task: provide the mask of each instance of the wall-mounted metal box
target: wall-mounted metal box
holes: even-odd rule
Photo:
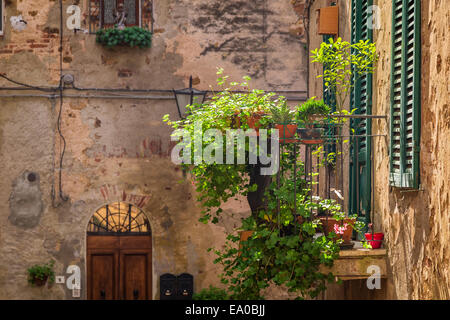
[[[160,276],[160,300],[191,300],[193,293],[193,276],[189,274],[185,273],[181,274],[177,276],[167,273]]]
[[[322,35],[329,34],[334,35],[338,35],[339,31],[339,6],[329,6],[331,7],[326,7],[318,9],[318,15],[319,13],[318,22],[319,20],[318,27],[318,33]]]
[[[160,300],[175,300],[177,295],[177,278],[175,275],[166,273],[160,276]]]
[[[193,291],[193,276],[189,274],[185,273],[183,273],[177,277],[178,283],[178,299],[185,300],[190,300],[192,299]]]

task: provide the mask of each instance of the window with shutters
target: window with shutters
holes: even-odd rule
[[[350,166],[349,170],[350,176],[350,189],[349,210],[350,214],[358,214],[365,222],[369,222],[371,201],[371,136],[372,132],[371,119],[363,118],[351,119],[350,123],[354,137],[352,137],[350,147]],[[370,11],[373,0],[352,0],[351,13],[351,40],[352,44],[363,40],[373,42],[373,32],[369,25],[372,19]],[[350,94],[350,108],[355,110],[354,114],[365,115],[372,115],[372,74],[367,74],[361,77],[355,72],[354,78],[352,79],[354,87]]]
[[[390,185],[396,187],[418,189],[419,183],[420,112],[420,67],[421,63],[420,22],[420,0],[393,0],[392,28],[391,103],[390,149]]]
[[[112,28],[122,19],[122,15],[126,16],[123,20],[125,26],[138,26],[146,29],[152,31],[153,25],[152,8],[153,10],[153,1],[149,0],[89,0],[89,29],[90,33],[94,33],[100,29],[105,28]]]

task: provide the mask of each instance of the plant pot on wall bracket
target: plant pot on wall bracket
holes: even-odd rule
[[[275,128],[279,130],[279,141],[282,143],[291,143],[297,141],[294,139],[289,139],[293,137],[294,137],[298,127],[296,124],[277,124],[276,123]]]
[[[254,113],[247,119],[247,123],[249,127],[249,128],[254,129],[256,132],[257,136],[259,136],[259,129],[261,126],[260,121],[265,114],[264,112],[260,111]]]
[[[54,273],[53,268],[55,261],[53,260],[52,259],[49,263],[41,265],[34,265],[31,267],[27,269],[28,275],[28,283],[34,286],[44,286],[49,280],[49,283],[53,283],[55,278],[55,271]]]
[[[266,113],[262,111],[258,111],[251,113],[251,115],[250,116],[246,118],[247,124],[248,125],[250,129],[254,129],[256,131],[256,135],[259,136],[259,129],[261,126],[260,120],[266,115]],[[241,127],[241,120],[239,116],[240,112],[236,111],[234,118],[232,120],[232,126],[237,129]]]
[[[298,128],[297,131],[300,141],[304,144],[321,144],[324,142],[323,135],[323,129],[321,128],[307,127],[309,128]]]
[[[47,281],[48,277],[49,276],[44,276],[43,279],[42,279],[35,277],[32,279],[32,283],[36,286],[40,287],[45,285]]]

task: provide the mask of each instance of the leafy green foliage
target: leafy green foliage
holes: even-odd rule
[[[343,241],[332,232],[325,236],[318,214],[321,210],[339,221],[346,217],[340,205],[333,200],[309,196],[315,183],[313,177],[319,173],[310,173],[311,177],[305,177],[304,163],[300,161],[293,144],[280,145],[280,175],[272,177],[269,185],[264,194],[264,207],[242,222],[241,230],[253,230],[252,236],[238,247],[239,237],[235,234],[229,234],[225,248],[220,250],[211,248],[218,256],[214,262],[223,265],[222,283],[227,285],[227,296],[231,299],[262,299],[264,290],[270,285],[283,286],[296,294],[298,298],[315,297],[326,288],[326,282],[335,282],[335,277],[331,274],[321,272],[320,266],[331,266],[339,254],[339,246]],[[271,123],[284,122],[294,115],[288,109],[286,101],[283,97],[275,98],[273,93],[267,93],[261,90],[248,90],[244,92],[232,92],[227,82],[227,76],[223,76],[223,70],[219,69],[217,73],[219,77],[217,83],[224,87],[222,91],[215,93],[210,100],[202,104],[194,103],[186,107],[188,111],[185,119],[173,121],[166,115],[163,120],[175,129],[182,129],[194,138],[196,134],[196,123],[202,122],[200,135],[212,128],[224,134],[230,128],[249,129],[248,120],[256,113],[264,114],[260,121],[260,128],[268,128]],[[257,185],[251,185],[249,181],[249,165],[236,163],[237,145],[234,146],[234,164],[210,163],[202,159],[200,163],[194,163],[196,148],[221,147],[225,151],[227,140],[204,136],[200,147],[184,136],[181,144],[190,145],[190,153],[187,157],[193,164],[181,164],[186,171],[191,173],[193,183],[197,192],[197,199],[204,208],[200,221],[217,223],[222,210],[221,206],[227,201],[240,195],[245,196],[250,192],[257,191]],[[304,110],[305,117],[310,112],[329,113],[329,109],[323,102],[309,101]],[[245,77],[241,83],[233,82],[229,85],[248,89],[249,77]],[[216,297],[219,292],[214,288],[199,295]],[[247,157],[252,148],[247,139],[244,152]]]
[[[226,290],[215,287],[211,286],[210,284],[209,288],[201,290],[199,293],[195,293],[193,296],[193,300],[229,300]]]
[[[310,98],[304,103],[297,108],[296,119],[302,121],[307,122],[305,123],[311,122],[311,117],[314,115],[328,115],[332,112],[329,106],[325,104],[323,100],[316,100],[315,97],[311,97],[313,98]]]
[[[324,73],[317,77],[323,77],[325,81],[325,85],[330,92],[336,95],[337,109],[339,112],[343,109],[345,101],[354,86],[355,80],[369,73],[373,73],[375,63],[378,59],[375,44],[369,42],[369,40],[351,44],[339,38],[335,41],[331,37],[328,42],[323,42],[320,47],[312,51],[312,61],[320,63],[324,66]]]
[[[273,106],[270,106],[270,113],[272,122],[276,124],[288,124],[292,122],[294,117],[293,111],[290,109],[286,102],[287,101],[283,101],[277,105]]]
[[[219,77],[217,83],[223,87],[222,91],[215,94],[210,100],[203,104],[194,103],[187,107],[188,113],[185,119],[174,121],[169,120],[169,114],[162,119],[175,129],[185,129],[193,138],[195,134],[195,124],[201,122],[203,134],[208,129],[217,129],[226,137],[221,141],[215,141],[214,137],[209,139],[204,137],[201,146],[203,151],[205,147],[219,145],[225,152],[227,143],[226,130],[232,128],[238,128],[245,130],[249,128],[249,120],[255,113],[270,114],[270,108],[286,103],[283,98],[274,99],[274,93],[267,93],[262,90],[249,90],[243,93],[232,92],[230,87],[227,87],[227,76],[222,76],[223,69],[219,69],[217,73]],[[211,220],[216,223],[222,210],[219,205],[239,195],[245,196],[256,187],[249,184],[248,169],[247,164],[237,164],[238,145],[234,143],[234,159],[233,164],[226,164],[226,159],[222,159],[223,164],[202,162],[195,165],[183,164],[185,170],[191,173],[198,195],[197,199],[204,208],[202,222],[206,223]],[[248,87],[249,77],[244,77],[242,83],[230,82],[231,86]],[[264,115],[259,122],[260,128],[268,128],[270,120]],[[197,146],[190,141],[182,141],[181,144],[185,143],[192,146],[190,157],[193,161]],[[251,147],[247,138],[244,151],[247,157]]]
[[[149,48],[151,45],[152,33],[145,29],[135,26],[131,27],[127,27],[123,29],[113,28],[102,29],[96,32],[96,39],[97,43],[101,44],[108,47],[121,46],[126,46],[144,48]]]
[[[28,282],[31,284],[35,284],[35,280],[38,279],[43,280],[47,278],[48,278],[49,283],[53,283],[55,279],[55,272],[53,271],[53,267],[55,262],[56,261],[52,260],[48,263],[43,265],[34,265],[31,267],[27,269],[28,275]]]
[[[345,215],[338,204],[333,200],[322,200],[317,197],[311,198],[307,195],[313,185],[304,180],[304,164],[293,157],[291,145],[282,146],[283,151],[281,163],[283,172],[291,174],[284,174],[279,177],[279,182],[273,181],[266,192],[267,204],[266,208],[259,212],[259,218],[249,217],[243,221],[242,229],[254,231],[248,240],[241,242],[238,248],[239,237],[232,234],[228,236],[225,250],[213,250],[218,257],[214,262],[222,265],[224,271],[221,275],[221,281],[228,286],[228,292],[231,299],[264,299],[263,291],[271,285],[283,286],[300,298],[315,297],[326,288],[326,283],[335,282],[335,277],[329,273],[324,273],[319,270],[321,265],[330,267],[339,255],[339,245],[342,241],[333,233],[318,235],[322,230],[322,225],[316,215],[319,210],[325,210],[338,220],[344,219]],[[295,179],[291,176],[294,164],[297,166],[297,175]]]

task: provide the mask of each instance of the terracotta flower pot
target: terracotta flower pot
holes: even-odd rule
[[[282,143],[290,143],[295,142],[295,139],[288,139],[294,137],[298,127],[296,124],[277,124],[276,123],[275,128],[279,130],[279,141]]]
[[[247,119],[247,121],[249,128],[254,129],[255,129],[257,136],[259,136],[259,129],[261,125],[259,122],[261,119],[265,114],[264,112],[256,112],[252,114],[250,118]]]
[[[44,276],[44,279],[40,279],[36,277],[33,278],[33,282],[35,286],[44,286],[46,284],[48,277],[49,276]]]
[[[243,241],[247,241],[249,237],[253,234],[254,231],[252,230],[247,230],[243,231],[240,231],[240,241],[243,242]]]
[[[252,113],[248,119],[247,117],[247,123],[250,129],[254,129],[256,131],[256,135],[259,136],[259,129],[261,125],[259,122],[261,119],[265,114],[263,111],[257,111],[253,113]],[[240,112],[236,110],[234,118],[232,120],[232,126],[235,128],[240,128],[241,126],[241,122],[239,116],[238,116]]]
[[[246,231],[241,231],[239,232],[240,236],[239,251],[238,256],[242,255],[241,254],[241,250],[243,246],[242,243],[242,242],[247,241],[249,237],[253,234],[254,231],[252,230],[244,230]]]
[[[372,247],[373,249],[377,249],[381,247],[382,241],[384,238],[384,234],[380,232],[381,233],[374,233],[373,235],[373,239],[372,238],[372,233],[365,233],[365,237],[366,239]],[[376,240],[374,241],[370,241],[370,240]],[[377,240],[379,241],[375,241]]]
[[[335,219],[330,217],[329,216],[328,221],[326,217],[321,217],[320,219],[326,233],[335,232],[335,224],[339,227],[343,227],[344,224],[347,224],[347,228],[345,229],[343,234],[337,234],[338,238],[340,238],[344,240],[344,244],[350,244],[352,235],[353,229],[351,224],[353,224],[357,221],[354,219],[346,218],[343,220],[338,221]]]

